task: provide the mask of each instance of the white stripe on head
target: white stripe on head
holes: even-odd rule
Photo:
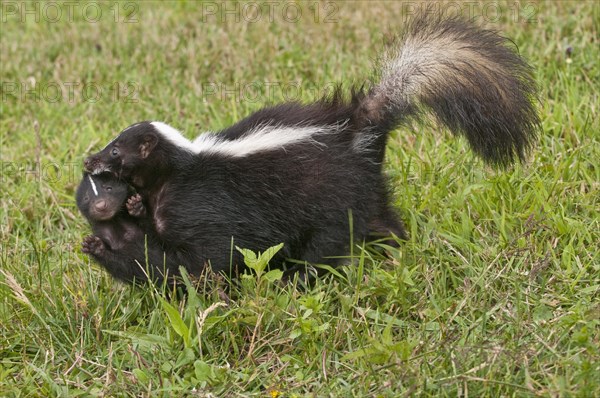
[[[124,129],[121,133],[123,133],[131,129],[140,125],[142,123],[136,123]]]
[[[96,185],[91,175],[88,175],[88,178],[95,196],[98,196],[98,193]]]
[[[195,147],[192,142],[183,136],[179,131],[172,127],[162,122],[155,121],[150,123],[163,137],[180,148],[188,150],[188,151],[195,152]]]
[[[126,128],[109,142],[104,148],[105,149],[118,139],[123,133],[130,129],[140,125],[142,123],[136,123]]]
[[[318,145],[321,144],[312,137],[318,134],[337,131],[340,126],[260,126],[236,140],[226,140],[220,139],[216,134],[208,134],[201,136],[194,140],[195,152],[217,153],[234,157],[243,157],[257,152],[273,150],[304,141],[313,143]]]

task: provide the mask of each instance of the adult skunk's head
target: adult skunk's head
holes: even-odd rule
[[[86,158],[84,162],[85,171],[95,175],[105,172],[109,172],[116,176],[128,177],[123,172],[135,168],[137,164],[146,159],[158,143],[158,137],[155,128],[148,122],[143,122],[132,125],[124,130],[103,149],[99,152]]]
[[[125,129],[101,151],[86,158],[84,162],[85,170],[94,175],[105,172],[111,173],[115,176],[131,183],[136,184],[135,178],[140,176],[140,174],[159,173],[163,166],[183,151],[190,153],[193,144],[184,137],[175,129],[161,122],[151,122],[145,121],[131,125]]]
[[[129,187],[125,182],[117,179],[111,174],[107,173],[103,173],[96,175],[92,175],[88,173],[84,173],[83,178],[76,192],[76,199],[77,205],[82,214],[90,221],[103,221],[111,219],[121,210],[129,194]]]

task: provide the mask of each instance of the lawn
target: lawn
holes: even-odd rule
[[[542,124],[539,142],[526,163],[503,172],[487,167],[468,150],[465,142],[430,123],[402,128],[392,134],[385,168],[394,189],[395,205],[407,226],[411,239],[385,254],[377,244],[356,245],[343,266],[306,289],[278,285],[267,275],[253,272],[228,289],[222,280],[206,280],[200,292],[183,297],[162,294],[157,287],[136,288],[118,283],[79,250],[81,241],[91,230],[75,206],[74,194],[86,155],[101,148],[123,128],[140,120],[163,120],[193,138],[203,131],[217,130],[266,105],[288,100],[313,101],[341,81],[345,88],[368,81],[379,48],[418,8],[419,2],[343,2],[333,1],[244,3],[228,2],[37,2],[3,1],[0,5],[0,159],[1,163],[0,232],[0,397],[121,396],[396,397],[400,396],[449,397],[600,397],[600,25],[600,7],[594,2],[435,3],[438,8],[470,18],[511,38],[535,69],[540,88],[539,108]]]

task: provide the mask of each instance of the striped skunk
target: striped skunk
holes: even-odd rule
[[[186,262],[187,258],[179,258],[171,253],[166,253],[152,232],[152,227],[144,223],[145,210],[139,195],[134,195],[128,184],[115,178],[112,174],[106,173],[95,175],[85,173],[76,193],[76,202],[79,209],[91,225],[94,234],[85,238],[82,244],[82,251],[91,256],[115,278],[130,283],[145,281],[148,277],[160,283],[164,278],[177,272],[179,265]]]
[[[478,28],[459,19],[440,19],[422,16],[412,21],[404,32],[384,52],[375,73],[377,83],[365,88],[353,89],[349,99],[339,90],[332,96],[310,104],[286,103],[263,109],[218,133],[204,133],[191,142],[175,129],[161,122],[142,122],[129,126],[104,148],[84,161],[86,171],[94,175],[109,173],[133,186],[141,196],[148,211],[148,226],[144,231],[156,236],[167,252],[187,255],[194,260],[184,265],[198,273],[208,264],[216,271],[234,273],[244,265],[233,245],[260,251],[281,242],[285,244],[274,261],[280,267],[288,259],[336,265],[335,257],[348,254],[351,238],[358,243],[373,236],[406,236],[402,223],[390,205],[389,192],[382,170],[386,145],[390,131],[412,119],[421,120],[428,111],[455,135],[463,135],[475,153],[491,165],[504,166],[524,158],[535,142],[539,121],[534,105],[536,88],[531,67],[495,32]]]

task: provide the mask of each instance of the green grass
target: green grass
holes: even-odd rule
[[[178,300],[166,298],[154,290],[120,285],[79,251],[80,242],[90,229],[76,209],[73,198],[84,156],[104,144],[129,123],[146,119],[165,120],[194,138],[200,131],[219,129],[265,105],[293,97],[308,101],[333,82],[362,83],[367,77],[383,37],[399,29],[412,3],[387,2],[323,3],[303,3],[301,16],[295,23],[282,19],[283,3],[275,4],[273,24],[265,10],[255,23],[244,23],[243,8],[225,18],[209,15],[215,5],[220,12],[224,3],[102,3],[102,16],[98,21],[93,9],[75,8],[71,22],[64,13],[58,22],[46,3],[28,3],[36,14],[24,14],[22,2],[1,2],[0,45],[2,91],[0,131],[1,155],[0,396],[19,397],[75,396],[244,396],[281,397],[304,396],[592,397],[600,395],[600,125],[599,6],[592,2],[500,3],[502,12],[465,5],[463,15],[471,8],[479,22],[506,33],[535,67],[541,90],[539,106],[543,127],[540,141],[527,164],[502,173],[488,169],[468,151],[464,141],[451,139],[448,133],[418,126],[393,132],[386,169],[394,185],[397,205],[412,237],[386,258],[372,246],[354,249],[353,266],[344,267],[307,290],[275,287],[265,276],[245,278],[225,296],[222,282],[206,282],[205,293]],[[81,91],[84,84],[103,91],[94,102]],[[62,100],[54,100],[56,85],[65,91]],[[24,91],[35,82],[38,91]]]

